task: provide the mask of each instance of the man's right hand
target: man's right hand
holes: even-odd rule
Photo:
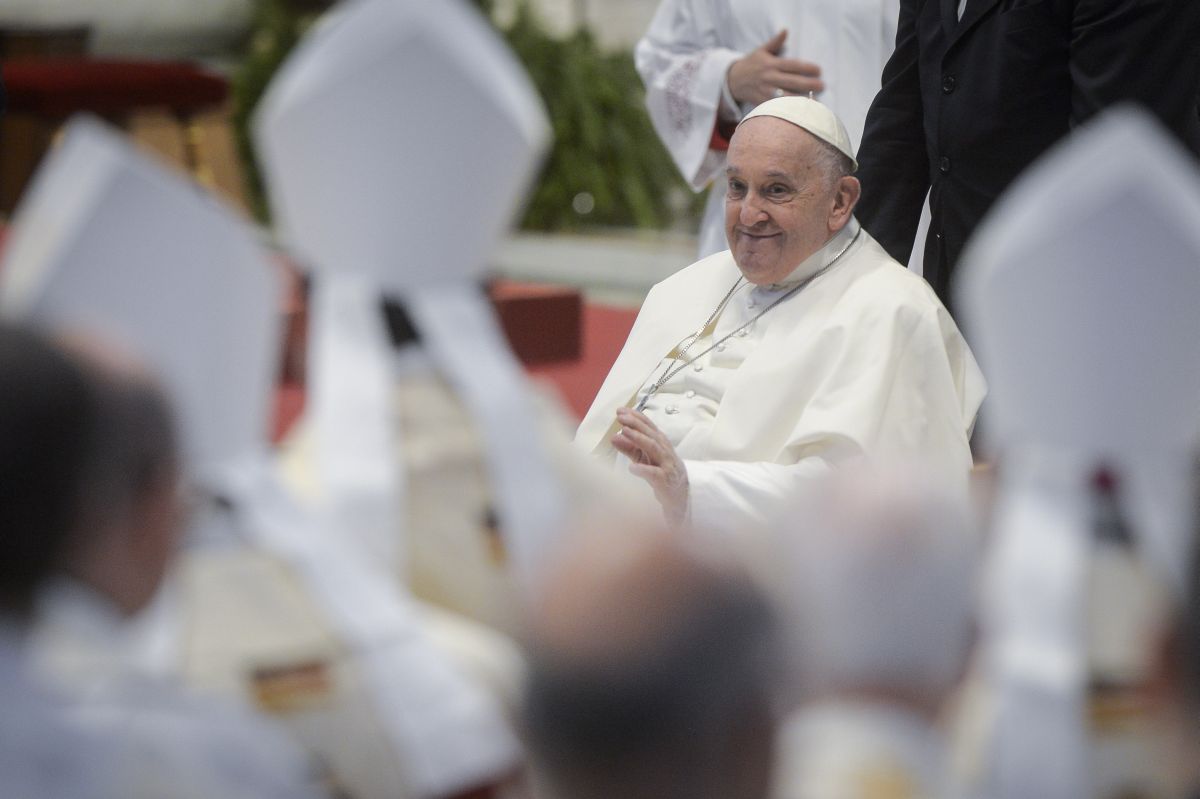
[[[776,89],[788,94],[806,95],[810,92],[818,93],[824,90],[824,84],[820,77],[821,71],[818,65],[797,59],[785,58],[778,55],[782,50],[788,32],[784,29],[746,56],[734,62],[729,68],[727,78],[729,89],[733,97],[738,103],[755,105],[777,96]]]

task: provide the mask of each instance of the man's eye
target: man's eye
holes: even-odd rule
[[[734,197],[741,197],[745,192],[745,186],[743,183],[736,181],[729,181],[727,191],[727,196]]]
[[[790,190],[788,187],[782,184],[773,184],[766,189],[766,195],[774,197],[779,197],[787,195]]]

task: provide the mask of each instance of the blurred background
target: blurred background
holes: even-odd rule
[[[264,223],[270,220],[245,128],[266,83],[300,38],[335,3],[328,0],[0,0],[0,56],[5,60],[10,103],[0,135],[0,211],[10,214],[40,155],[68,110],[91,110],[132,131],[136,138],[186,167]],[[512,240],[497,256],[496,270],[503,276],[577,286],[593,298],[619,306],[636,305],[650,285],[690,261],[703,197],[693,194],[681,179],[654,132],[644,107],[642,86],[633,64],[632,47],[650,22],[656,0],[472,0],[508,40],[541,93],[554,125],[555,144]],[[18,67],[33,58],[72,59],[83,54],[108,61],[108,75],[25,75]],[[175,76],[177,86],[148,86],[151,64],[191,64],[227,84],[224,90]]]
[[[694,259],[698,221],[705,197],[689,190],[651,126],[631,51],[653,16],[657,0],[471,0],[483,16],[506,38],[541,94],[554,128],[554,145],[511,235],[493,255],[493,299],[512,345],[531,372],[551,382],[575,415],[582,415],[616,355],[648,288]],[[136,142],[166,158],[270,229],[271,219],[248,134],[249,121],[269,80],[300,40],[336,4],[336,0],[0,0],[0,56],[8,102],[0,122],[0,217],[10,217],[42,157],[72,113],[90,112],[127,131]],[[285,313],[291,319],[283,372],[284,398],[279,433],[302,408],[306,297],[298,281]]]

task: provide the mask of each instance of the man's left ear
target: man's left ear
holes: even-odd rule
[[[847,224],[861,195],[861,183],[856,177],[847,175],[840,178],[834,193],[834,202],[831,209],[829,222],[831,231],[836,232]]]

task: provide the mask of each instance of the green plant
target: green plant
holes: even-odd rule
[[[590,226],[628,226],[660,229],[674,223],[691,196],[657,137],[644,108],[642,85],[629,52],[602,53],[589,31],[583,29],[563,40],[549,35],[527,3],[522,3],[505,35],[537,87],[550,114],[554,135],[553,146],[527,209],[522,226],[540,230],[572,230]]]

